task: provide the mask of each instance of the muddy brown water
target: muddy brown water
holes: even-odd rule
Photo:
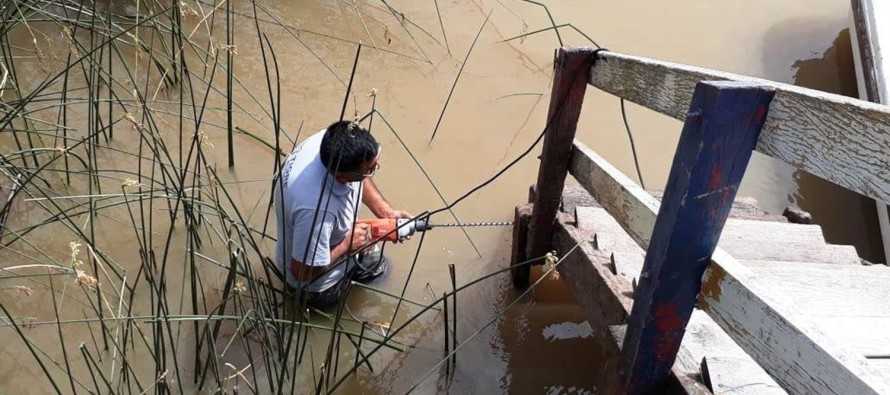
[[[385,147],[376,181],[393,206],[418,213],[445,205],[395,134],[406,144],[449,204],[520,155],[541,132],[548,105],[553,51],[559,44],[551,31],[508,42],[502,40],[550,25],[543,9],[532,4],[508,0],[488,1],[440,0],[438,4],[451,53],[446,49],[434,2],[388,1],[441,43],[410,25],[416,44],[380,1],[264,1],[279,18],[306,31],[295,37],[280,27],[262,22],[280,64],[282,127],[291,138],[303,138],[338,118],[356,47],[310,31],[365,43],[353,84],[355,99],[347,106],[347,116],[366,114],[372,104],[371,90],[377,90],[376,104],[396,133],[391,132],[378,116],[372,130]],[[745,74],[855,96],[856,90],[847,28],[848,2],[835,0],[777,2],[761,0],[741,3],[571,0],[547,3],[557,23],[570,23],[611,50]],[[417,393],[596,393],[594,376],[602,364],[597,343],[568,291],[556,280],[544,279],[536,289],[501,315],[517,295],[504,273],[458,294],[459,340],[473,339],[461,347],[453,374],[433,367],[442,359],[442,317],[434,313],[412,325],[402,339],[414,347],[406,354],[383,350],[372,358],[374,373],[363,368],[339,390],[345,393],[403,393],[417,384]],[[793,202],[812,212],[831,243],[853,244],[866,259],[879,260],[882,253],[875,235],[874,205],[868,200],[759,154],[754,157],[740,193],[757,198],[764,209],[777,213]],[[389,276],[375,286],[398,294],[411,274],[405,296],[423,303],[451,288],[447,265],[455,264],[459,285],[505,267],[510,262],[510,228],[467,228],[478,254],[461,230],[440,228],[426,234],[414,271],[409,270],[419,239],[385,249],[395,266]],[[226,169],[226,137],[222,129],[209,126],[205,130],[214,147],[207,150],[219,167],[221,181],[233,183],[233,199],[259,224],[268,196],[273,154],[245,136],[235,136],[236,168]],[[501,177],[454,207],[454,215],[466,222],[511,220],[513,206],[523,202],[537,174],[537,149]],[[617,99],[591,88],[586,97],[577,136],[633,178],[635,171]],[[681,124],[630,103],[627,116],[636,140],[646,187],[657,190],[664,185]],[[0,391],[8,393],[53,393],[21,340],[9,327],[0,330]],[[18,243],[2,251],[3,267],[43,261],[67,262],[71,232],[48,227],[26,237],[36,247]],[[234,30],[238,49],[234,72],[266,104],[266,81],[253,20],[241,17]],[[29,297],[16,292],[17,279],[3,279],[1,299],[13,316],[48,321],[55,317],[48,290],[37,286]],[[100,217],[98,237],[117,261],[132,274],[139,267],[133,231]],[[393,298],[358,290],[348,300],[352,313],[365,320],[386,322],[395,307]],[[491,15],[460,77],[433,143],[428,142],[462,62],[489,11]],[[9,224],[11,229],[22,228],[37,220],[35,202],[16,202]],[[50,350],[57,337],[55,326],[38,326],[27,331],[28,338]],[[235,123],[271,141],[270,120],[265,116],[260,123],[241,113]],[[71,353],[81,341],[91,343],[88,330],[66,328]],[[564,28],[560,33],[565,45],[589,45],[582,36]],[[129,150],[136,146],[122,126],[114,143]],[[72,126],[85,123],[85,106],[72,105]],[[21,71],[22,78],[40,82],[46,72],[36,67]],[[207,123],[225,124],[224,114],[217,110],[207,112]],[[327,346],[327,335],[317,335],[311,342],[317,351]],[[28,43],[29,35],[19,28],[13,41]],[[251,4],[237,1],[235,9],[250,15]],[[166,213],[156,209],[157,226],[162,228]],[[404,306],[397,322],[418,309]],[[249,102],[244,89],[236,89],[237,100]],[[14,151],[11,140],[2,140],[4,153]],[[181,284],[183,274],[171,274],[170,284]],[[62,353],[52,349],[50,358],[62,364]],[[225,257],[225,253],[209,247],[208,256]],[[107,217],[125,218],[126,211],[111,211]],[[236,357],[230,360],[240,369],[249,363]],[[435,219],[452,222],[447,211]],[[55,43],[54,49],[64,56],[65,46]],[[75,311],[63,314],[71,320],[81,314]],[[299,392],[312,392],[310,380]],[[264,247],[269,254],[273,244],[266,239]],[[374,50],[374,45],[399,54]],[[361,11],[365,25],[355,16]]]

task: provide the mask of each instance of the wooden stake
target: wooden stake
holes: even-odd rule
[[[564,47],[559,49],[554,60],[555,73],[537,181],[533,212],[530,222],[530,231],[527,255],[530,258],[540,257],[550,251],[553,228],[566,178],[574,138],[586,88],[592,60],[593,48]]]

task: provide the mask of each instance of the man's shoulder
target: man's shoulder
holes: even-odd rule
[[[291,174],[299,173],[305,176],[297,178],[306,178],[305,175],[309,175],[312,178],[318,178],[319,171],[313,171],[313,165],[319,155],[321,140],[325,131],[324,130],[308,137],[295,147],[287,157],[282,167],[282,176],[287,184],[300,181],[294,180]],[[313,179],[309,180],[304,180],[311,183],[316,181]]]

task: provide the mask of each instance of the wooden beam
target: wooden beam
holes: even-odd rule
[[[751,83],[719,82],[702,82],[698,84],[677,148],[636,293],[623,349],[627,394],[650,394],[668,377],[694,307],[701,284],[701,279],[718,241],[758,138],[774,94],[772,89]]]
[[[580,250],[564,257],[562,263],[557,267],[561,278],[570,288],[579,304],[585,307],[584,311],[594,331],[599,335],[605,334],[609,325],[624,324],[632,305],[632,293],[631,284],[620,276],[614,274],[609,270],[610,256],[606,252],[596,249],[592,243],[593,235],[582,232],[574,226],[566,224],[574,219],[564,214],[560,214],[560,219],[554,231],[555,246],[558,253],[564,253],[578,245]]]
[[[890,268],[884,265],[858,266],[823,264],[789,264],[782,262],[741,261],[746,267],[750,268],[760,280],[761,285],[776,290],[791,299],[799,308],[797,312],[813,321],[823,332],[851,349],[866,357],[890,355],[890,340],[887,336],[885,328],[890,327],[890,307],[885,300],[890,290]]]
[[[875,103],[888,104],[890,99],[890,59],[884,60],[882,50],[887,50],[890,45],[890,26],[886,26],[890,18],[890,5],[886,1],[864,0],[851,0],[851,7],[852,30],[850,34],[860,99],[867,100]],[[875,202],[884,251],[885,263],[890,264],[890,212],[888,212],[887,199]]]
[[[715,357],[705,357],[701,363],[701,372],[705,383],[714,394],[729,395],[781,395],[788,394],[773,382],[749,383],[748,377],[765,374],[757,365],[752,365],[748,359]]]
[[[853,30],[850,35],[853,45],[855,63],[859,65],[857,74],[861,75],[860,98],[876,103],[884,103],[887,98],[887,91],[885,83],[885,63],[882,57],[882,36],[890,34],[886,31],[886,27],[878,23],[879,18],[886,18],[887,9],[884,2],[871,0],[851,0]]]
[[[660,205],[659,201],[603,158],[579,141],[575,141],[570,160],[570,172],[576,179],[597,201],[602,207],[608,211],[631,237],[644,249],[649,245],[649,240],[655,224],[655,215]]]
[[[699,300],[700,306],[752,357],[789,393],[836,394],[867,394],[890,393],[890,386],[885,378],[867,365],[864,358],[826,335],[811,321],[799,315],[798,310],[787,298],[758,284],[753,273],[718,247],[714,253],[710,267],[705,274],[703,292]],[[570,164],[570,171],[584,188],[600,203],[643,248],[648,247],[660,203],[610,164],[581,143],[576,140]]]
[[[590,73],[590,83],[597,88],[677,119],[684,120],[696,83],[705,80],[722,80],[743,81],[771,86],[777,90],[757,146],[757,151],[774,157],[817,176],[859,193],[885,202],[890,201],[890,138],[890,108],[842,96],[729,73],[609,52],[599,52]]]
[[[730,336],[790,393],[801,394],[890,394],[887,378],[871,368],[864,357],[824,334],[822,330],[801,314],[798,307],[761,284],[750,270],[718,248],[713,257],[713,262],[704,275],[700,305]]]
[[[551,249],[553,228],[568,169],[568,160],[574,138],[587,84],[587,76],[593,53],[593,48],[559,48],[554,61],[555,72],[538,176],[536,184],[536,194],[532,217],[529,224],[529,240],[527,254],[528,258],[541,257]]]

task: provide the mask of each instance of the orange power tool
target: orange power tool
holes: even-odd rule
[[[425,231],[432,228],[425,219],[418,219],[414,220],[401,218],[399,219],[360,219],[356,220],[356,225],[369,225],[371,240],[376,241],[401,241],[412,235],[418,231]]]
[[[514,222],[486,222],[464,223],[439,223],[434,225],[425,219],[358,219],[355,224],[365,224],[370,226],[371,241],[404,241],[407,237],[412,235],[418,231],[422,232],[427,231],[435,227],[483,227],[512,226]]]

